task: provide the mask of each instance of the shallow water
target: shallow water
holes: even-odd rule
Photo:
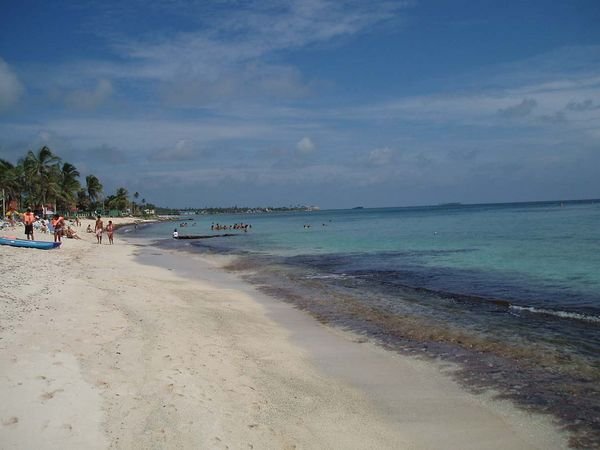
[[[374,209],[238,216],[193,216],[182,229],[179,224],[161,223],[128,234],[165,239],[161,245],[188,251],[228,253],[240,256],[230,269],[239,271],[269,293],[311,312],[320,320],[377,338],[380,342],[398,351],[445,358],[462,363],[461,380],[472,389],[494,388],[523,406],[555,414],[574,434],[573,444],[586,449],[600,445],[600,202],[578,202]],[[211,222],[223,224],[252,223],[248,233],[233,231],[237,236],[191,241],[175,241],[168,238],[176,225],[181,234],[210,234]]]

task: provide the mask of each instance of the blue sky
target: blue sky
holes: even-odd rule
[[[4,2],[0,19],[0,157],[15,162],[28,151],[46,145],[85,174],[97,174],[109,194],[121,185],[154,203],[179,207],[196,206],[316,204],[324,208],[363,206],[394,206],[459,202],[517,201],[600,197],[600,2],[397,1],[317,0],[293,1],[190,0],[41,2]]]

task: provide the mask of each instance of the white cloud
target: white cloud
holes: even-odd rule
[[[380,148],[374,149],[369,152],[368,158],[368,162],[372,165],[379,166],[386,165],[392,162],[393,157],[393,153],[391,149],[387,147]]]
[[[270,0],[235,3],[235,7],[225,8],[212,2],[171,2],[134,2],[124,5],[96,5],[93,20],[86,24],[86,31],[96,33],[100,39],[104,39],[118,58],[72,61],[55,66],[38,66],[36,76],[30,76],[35,90],[66,92],[66,86],[75,86],[77,90],[65,96],[65,105],[78,110],[94,110],[112,96],[113,86],[109,80],[118,81],[120,85],[134,84],[136,94],[144,97],[145,102],[161,100],[169,106],[198,107],[215,106],[230,100],[236,102],[249,100],[267,102],[273,98],[296,99],[312,94],[319,83],[307,77],[296,68],[281,62],[281,52],[320,45],[335,45],[338,39],[351,37],[398,18],[401,10],[411,6],[410,2],[387,0],[364,2],[360,0],[330,0],[288,1]],[[133,35],[127,28],[131,19],[135,21],[141,7],[151,10],[153,14],[168,17],[183,15],[192,25],[184,32],[165,27],[150,33]]]
[[[211,100],[272,97],[285,98],[297,98],[313,92],[313,81],[305,79],[295,68],[275,63],[270,56],[279,52],[323,44],[331,45],[336,39],[355,35],[396,16],[399,10],[409,6],[406,2],[389,1],[363,2],[359,0],[312,0],[283,2],[277,1],[249,2],[224,16],[220,11],[202,12],[210,15],[211,21],[200,20],[198,28],[186,32],[154,34],[151,38],[122,39],[113,43],[114,49],[126,63],[120,64],[100,64],[105,76],[158,82],[163,96],[169,103],[186,106],[202,105]],[[194,13],[194,6],[186,4],[187,11],[191,7],[190,16]]]
[[[360,0],[312,0],[308,1],[281,1],[249,3],[225,15],[216,13],[197,30],[176,33],[166,37],[162,35],[160,40],[145,40],[115,42],[115,47],[126,56],[145,62],[160,62],[156,72],[148,72],[154,76],[165,74],[165,70],[186,70],[195,74],[214,75],[214,67],[230,67],[240,62],[250,61],[275,51],[305,47],[313,44],[327,42],[338,37],[353,35],[394,16],[408,4],[392,1],[364,2]]]
[[[113,87],[111,82],[106,79],[100,79],[92,90],[87,90],[82,89],[71,92],[67,95],[65,101],[68,106],[75,109],[86,110],[92,110],[102,105],[113,93]]]
[[[600,126],[600,109],[592,106],[600,102],[600,78],[594,75],[584,74],[573,74],[568,82],[563,80],[541,84],[530,84],[501,89],[482,89],[477,87],[454,95],[440,94],[406,97],[348,108],[332,110],[322,113],[322,117],[344,117],[349,120],[386,122],[406,124],[423,123],[429,128],[437,126],[479,126],[486,127],[501,126],[504,118],[522,118],[520,125],[537,127],[543,122],[549,117],[563,117],[562,124],[573,129],[587,130]],[[587,100],[574,106],[574,100],[583,98]]]
[[[304,137],[297,143],[296,148],[297,152],[301,155],[307,155],[311,154],[315,151],[316,147],[312,140],[308,137]]]
[[[35,123],[16,123],[0,122],[0,144],[3,138],[13,140],[19,136],[35,136],[42,130],[55,136],[68,136],[70,145],[75,148],[96,147],[103,144],[113,147],[127,149],[128,153],[148,154],[159,149],[173,148],[174,143],[180,142],[182,137],[200,146],[220,141],[278,138],[282,140],[284,131],[271,124],[259,121],[226,119],[205,119],[201,121],[176,119],[115,118],[110,119],[92,118],[51,118],[42,125]]]
[[[10,67],[1,57],[0,59],[0,112],[7,109],[12,106],[17,102],[24,91],[24,87],[14,71]]]
[[[150,161],[174,162],[181,161],[189,161],[197,158],[201,152],[197,151],[193,143],[188,140],[183,139],[176,142],[175,146],[157,151],[148,157]]]
[[[263,101],[275,98],[293,99],[307,96],[313,91],[312,82],[304,80],[299,71],[292,67],[284,66],[267,65],[256,63],[252,63],[241,66],[236,70],[225,72],[215,79],[189,74],[177,75],[172,79],[163,83],[161,90],[162,97],[168,104],[173,105],[190,107],[209,104],[222,105],[223,100],[231,100],[237,103],[243,100],[258,100]]]
[[[113,146],[109,146],[105,144],[102,144],[96,147],[91,148],[83,155],[80,149],[75,156],[79,158],[79,161],[84,160],[86,168],[88,162],[91,162],[93,166],[97,166],[100,164],[105,164],[113,167],[122,164],[129,162],[125,152]]]
[[[295,184],[300,185],[321,185],[325,182],[346,184],[359,182],[369,184],[380,182],[381,178],[369,174],[362,168],[351,168],[340,165],[316,165],[309,167],[292,167],[273,171],[265,170],[261,167],[225,167],[215,168],[193,167],[171,170],[157,170],[148,172],[148,176],[164,182],[168,185],[179,184],[183,183],[187,185],[221,186],[227,182],[244,183],[261,186],[270,186]]]

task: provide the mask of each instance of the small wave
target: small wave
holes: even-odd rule
[[[308,279],[344,279],[351,278],[353,277],[345,274],[329,274],[327,275],[308,275],[303,278]]]
[[[594,323],[600,323],[600,316],[588,315],[579,313],[556,310],[551,310],[542,308],[528,307],[519,306],[513,305],[508,308],[518,311],[525,311],[530,313],[550,315],[562,318],[584,321]]]

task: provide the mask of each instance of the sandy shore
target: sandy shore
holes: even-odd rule
[[[292,307],[273,301],[220,269],[212,260],[172,255],[165,251],[124,242],[117,233],[114,245],[95,245],[95,236],[85,233],[86,221],[79,230],[82,240],[66,240],[60,250],[43,251],[0,246],[0,449],[182,448],[187,449],[542,449],[567,448],[567,438],[547,416],[532,415],[493,398],[493,394],[473,395],[461,389],[451,378],[452,367],[396,355],[346,333],[326,328]],[[141,263],[160,260],[162,267]],[[3,235],[23,234],[20,229]],[[49,234],[35,237],[50,240]]]

